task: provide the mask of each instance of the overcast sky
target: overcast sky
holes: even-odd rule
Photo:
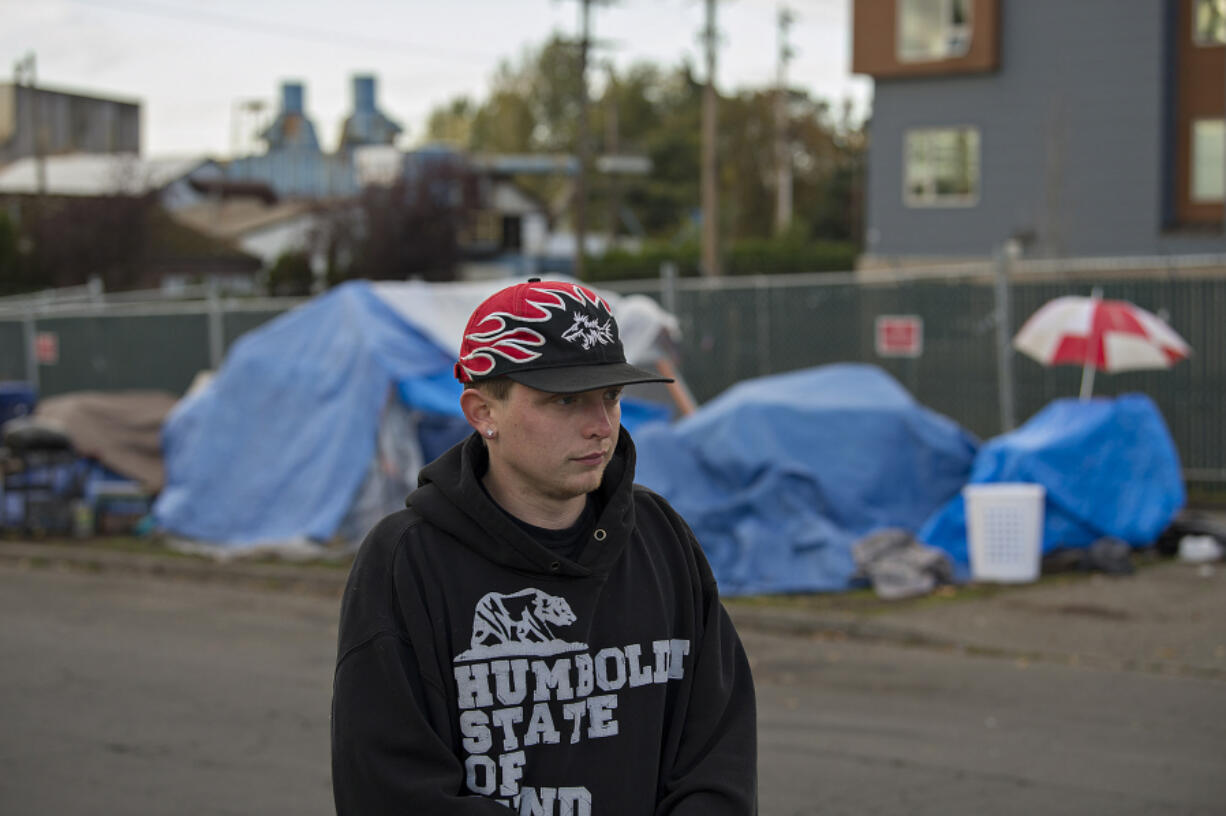
[[[51,87],[140,100],[143,105],[143,148],[146,155],[229,155],[235,145],[244,153],[252,144],[249,133],[236,134],[236,104],[248,100],[276,101],[282,80],[300,80],[306,85],[306,108],[326,149],[334,149],[341,121],[351,108],[351,76],[370,72],[378,78],[378,107],[407,129],[403,147],[421,141],[428,111],[461,93],[481,100],[499,63],[542,45],[553,31],[576,37],[580,19],[579,0],[168,0],[0,0],[0,77],[11,82],[14,64],[31,51],[36,54],[38,82]],[[702,75],[703,60],[699,37],[705,13],[703,0],[622,0],[592,7],[593,35],[606,44],[593,57],[621,67],[644,59],[669,68],[688,58]],[[789,84],[836,103],[850,97],[862,113],[872,91],[867,78],[850,76],[850,0],[789,0],[796,21],[788,38],[796,55],[788,67]],[[777,0],[720,0],[717,21],[722,38],[716,84],[723,91],[771,85],[778,68]]]

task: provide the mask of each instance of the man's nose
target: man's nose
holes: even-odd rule
[[[617,410],[616,406],[608,403],[603,399],[595,400],[587,412],[587,426],[588,435],[598,438],[603,438],[611,435],[614,425],[614,418],[611,414]]]

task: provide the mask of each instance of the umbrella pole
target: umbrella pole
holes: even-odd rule
[[[1095,333],[1092,326],[1090,334],[1091,347],[1087,351],[1087,359],[1083,366],[1083,374],[1080,393],[1080,400],[1085,401],[1089,400],[1091,395],[1094,381],[1095,361],[1098,357],[1102,341],[1102,337]],[[1102,288],[1097,286],[1092,289],[1091,298],[1095,306],[1102,297]]]
[[[1083,374],[1080,393],[1080,400],[1085,401],[1089,400],[1092,392],[1095,368],[1091,363],[1087,362],[1083,367]]]

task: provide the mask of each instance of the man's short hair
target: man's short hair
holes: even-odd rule
[[[492,378],[463,384],[465,389],[475,388],[490,398],[500,402],[507,399],[514,381],[505,375]]]

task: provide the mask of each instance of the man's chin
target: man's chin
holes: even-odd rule
[[[563,485],[559,485],[556,494],[556,498],[571,499],[586,495],[598,489],[603,479],[603,467],[600,472],[595,474],[587,474],[576,478]]]

